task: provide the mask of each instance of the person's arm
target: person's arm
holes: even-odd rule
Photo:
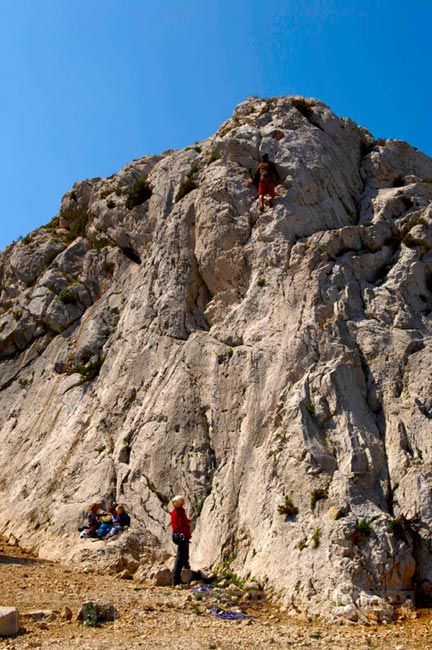
[[[260,168],[258,165],[258,167],[253,174],[249,179],[249,184],[254,184],[257,188],[259,183],[260,177]]]

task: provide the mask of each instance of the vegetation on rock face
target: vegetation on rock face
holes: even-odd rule
[[[407,523],[404,517],[397,517],[399,518],[392,519],[389,521],[389,525],[393,533],[397,536],[401,536],[406,532],[408,528]]]
[[[319,500],[327,499],[328,497],[328,488],[318,488],[314,490],[313,491],[311,495],[311,508],[312,512],[314,512],[316,504]]]
[[[313,548],[317,549],[318,548],[320,544],[321,532],[321,528],[317,528],[312,535],[313,547]]]
[[[367,520],[361,520],[356,522],[354,530],[352,533],[351,538],[352,543],[357,545],[363,543],[370,535],[372,531],[371,522]]]
[[[194,165],[189,171],[185,180],[180,186],[175,198],[176,203],[186,196],[189,193],[194,190],[198,187],[196,180],[196,175],[198,171],[198,166]]]
[[[80,236],[84,235],[86,228],[86,221],[81,218],[75,221],[67,232],[63,234],[63,239],[66,243],[70,243],[76,239]]]
[[[60,300],[65,304],[75,304],[78,302],[78,298],[76,293],[74,289],[70,287],[69,287],[60,291],[59,296]]]
[[[152,190],[149,184],[146,179],[142,178],[138,180],[133,186],[127,193],[127,197],[125,205],[128,210],[132,210],[133,208],[142,204],[149,199],[152,195]]]
[[[289,517],[296,515],[299,511],[298,507],[294,505],[290,497],[285,495],[284,499],[284,503],[283,504],[278,506],[278,510],[279,514]]]
[[[94,379],[99,373],[103,363],[102,359],[88,364],[81,364],[69,370],[67,374],[79,374],[83,377],[83,381],[90,381]]]

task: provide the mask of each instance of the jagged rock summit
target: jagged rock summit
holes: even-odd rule
[[[58,217],[1,252],[0,381],[0,531],[36,548],[43,557],[121,567],[148,570],[172,554],[167,503],[175,493],[184,493],[197,520],[191,551],[194,567],[213,567],[224,561],[240,576],[263,583],[288,609],[338,620],[392,619],[394,601],[411,592],[428,597],[432,590],[432,384],[432,301],[431,244],[432,160],[402,141],[378,141],[349,119],[339,118],[320,101],[298,97],[245,100],[214,136],[184,149],[136,160],[111,177],[80,181],[64,196]],[[76,532],[88,503],[100,500],[125,502],[134,520],[131,532],[109,543],[80,541]],[[248,177],[264,151],[274,160],[282,180],[274,207],[260,215]]]

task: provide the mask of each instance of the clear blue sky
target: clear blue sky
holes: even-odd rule
[[[377,136],[403,139],[432,156],[431,113],[432,109],[431,56],[432,0],[228,0],[1,0],[0,47],[2,98],[0,105],[1,142],[0,175],[1,217],[0,248],[48,221],[58,212],[61,196],[79,179],[110,175],[136,157],[185,146],[212,134],[240,101],[253,94],[265,97],[295,94],[322,99],[340,116],[349,116]]]

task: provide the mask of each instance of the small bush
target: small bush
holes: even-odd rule
[[[260,287],[264,287],[266,285],[266,281],[264,277],[263,279],[262,277],[257,280],[257,285]]]
[[[86,225],[86,221],[83,219],[79,219],[73,223],[68,232],[63,235],[63,239],[66,243],[70,243],[80,236],[85,233]]]
[[[54,217],[51,221],[44,225],[42,228],[47,229],[54,229],[58,227],[59,225],[59,217]]]
[[[199,517],[202,511],[206,497],[204,497],[197,503],[196,508],[196,517]]]
[[[355,527],[357,531],[366,536],[370,536],[371,530],[370,522],[366,520],[362,520],[358,522],[357,522]]]
[[[135,207],[142,204],[150,198],[152,194],[152,190],[146,179],[141,178],[134,185],[127,193],[127,197],[125,205],[128,210],[131,210]]]
[[[109,240],[102,238],[98,238],[93,244],[93,248],[97,250],[103,249],[103,248],[108,246],[112,244],[111,243]]]
[[[94,379],[99,373],[102,365],[102,360],[98,360],[98,361],[91,363],[87,365],[81,364],[68,371],[68,375],[77,373],[82,376],[84,381],[90,381]]]
[[[311,508],[312,512],[314,512],[316,504],[319,500],[323,500],[328,498],[328,488],[318,488],[314,490],[313,491],[311,495]]]
[[[389,520],[389,525],[392,531],[396,536],[400,536],[404,534],[405,533],[407,529],[406,520],[402,517],[398,518]]]
[[[228,571],[223,574],[225,579],[236,586],[241,589],[244,589],[245,585],[244,580],[241,579],[236,573],[229,571]]]
[[[278,513],[287,517],[296,516],[294,515],[298,514],[299,510],[293,503],[290,497],[285,495],[284,500],[284,504],[278,506]]]
[[[212,153],[208,159],[206,163],[207,167],[208,166],[220,159],[220,155],[216,153]]]
[[[185,196],[192,191],[198,188],[198,186],[196,182],[195,177],[199,169],[197,165],[193,165],[189,172],[188,172],[187,176],[185,180],[180,187],[175,198],[175,202],[180,201]]]
[[[108,202],[107,200],[107,206],[109,209],[113,209],[116,205],[116,204],[113,200],[109,200]]]
[[[364,542],[370,535],[372,531],[370,521],[364,520],[356,522],[354,531],[351,536],[351,540],[353,544],[360,544]]]
[[[195,181],[191,178],[187,178],[182,184],[180,187],[175,199],[176,202],[180,201],[185,196],[192,191],[196,189],[197,189],[198,186]]]
[[[12,310],[12,315],[15,320],[18,321],[21,319],[22,315],[22,311],[20,310],[14,310],[13,312]]]
[[[315,407],[312,403],[308,403],[307,405],[306,403],[306,409],[312,416],[316,416],[316,411]]]
[[[317,528],[312,535],[313,547],[315,549],[319,547],[320,543],[321,532],[321,528]]]
[[[59,299],[65,304],[76,304],[78,300],[76,293],[72,288],[68,287],[60,291],[59,295]]]

